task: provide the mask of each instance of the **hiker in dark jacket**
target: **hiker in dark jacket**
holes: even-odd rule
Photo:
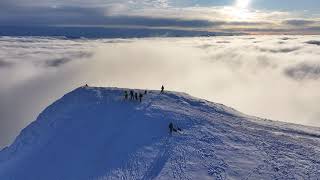
[[[164,86],[162,85],[161,89],[161,93],[165,92],[164,91]]]
[[[134,98],[134,94],[133,90],[130,90],[130,99],[133,100]]]
[[[169,131],[171,135],[174,129],[173,124],[171,121],[169,125]]]
[[[135,93],[135,99],[138,100],[138,93]]]
[[[124,92],[125,96],[124,94],[126,101],[128,98],[128,92],[126,91]]]
[[[142,102],[142,98],[143,96],[140,92],[139,94],[139,101]]]
[[[147,94],[147,90],[145,90],[144,92],[145,96]]]

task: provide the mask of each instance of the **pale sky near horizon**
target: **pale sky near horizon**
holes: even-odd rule
[[[73,26],[77,25],[86,26],[117,26],[126,27],[138,26],[146,28],[154,28],[185,29],[215,31],[242,32],[256,34],[319,34],[320,30],[320,1],[316,0],[229,0],[94,0],[90,1],[82,0],[2,0],[0,3],[0,26],[16,25],[33,26]]]

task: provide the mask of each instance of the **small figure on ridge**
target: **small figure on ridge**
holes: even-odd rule
[[[135,96],[135,100],[138,100],[138,93],[136,91]]]
[[[133,90],[130,90],[130,100],[133,100],[134,98],[134,94]]]
[[[125,96],[124,94],[126,101],[128,98],[128,92],[126,91],[124,92]]]

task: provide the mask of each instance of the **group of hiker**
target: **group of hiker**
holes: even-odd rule
[[[143,94],[139,92],[140,93],[136,92],[132,91],[134,90],[130,90],[130,100],[140,100],[138,101],[142,102]],[[127,100],[129,97],[128,91],[125,91],[124,94],[125,99]],[[147,94],[147,90],[145,90],[144,93],[145,96]]]
[[[144,93],[138,92],[134,92],[134,90],[130,90],[129,93],[126,89],[124,92],[124,96],[125,100],[128,100],[130,95],[130,100],[139,100],[139,102],[142,102],[142,99],[144,95],[147,95],[147,90],[144,91]],[[170,121],[169,128],[170,135],[174,132],[183,131],[178,127],[174,127],[174,124],[171,122]],[[162,84],[161,89],[161,91],[159,92],[164,93],[164,87]]]
[[[128,94],[128,91],[124,91],[124,96],[125,100],[128,100],[129,98],[129,94],[130,96],[130,100],[139,100],[139,102],[143,102],[142,101],[143,96],[147,94],[148,93],[146,89],[144,92],[145,93],[138,92],[140,93],[136,92],[132,91],[134,90],[130,90]],[[165,92],[164,91],[164,86],[162,85],[161,89],[161,93]]]
[[[145,89],[144,93],[138,92],[134,92],[134,90],[130,90],[128,93],[127,89],[125,92],[124,90],[124,96],[125,100],[128,100],[129,98],[129,94],[130,96],[130,100],[136,100],[140,102],[142,102],[142,99],[144,95],[147,95],[148,91],[146,90]],[[182,131],[183,130],[178,127],[174,127],[174,125],[171,121],[169,124],[169,129],[170,135],[174,132]],[[159,92],[164,93],[164,86],[162,85],[161,87],[161,91]],[[89,87],[87,83],[85,86],[85,87]]]

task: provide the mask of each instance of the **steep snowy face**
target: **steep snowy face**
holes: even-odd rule
[[[0,179],[28,179],[32,180],[41,179],[157,179],[284,179],[315,179],[320,177],[320,129],[278,123],[259,120],[242,114],[223,105],[197,99],[182,93],[151,91],[144,95],[141,102],[130,99],[130,92],[128,99],[123,98],[125,89],[108,88],[81,87],[66,95],[43,111],[35,121],[22,131],[13,144],[0,152]],[[170,135],[168,126],[171,121],[176,129],[182,129]],[[134,92],[145,93],[141,89]]]

